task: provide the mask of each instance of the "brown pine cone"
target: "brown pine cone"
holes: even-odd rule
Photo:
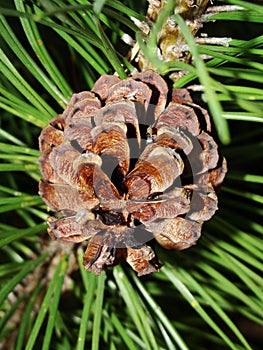
[[[217,208],[217,197],[215,189],[222,181],[226,172],[226,162],[218,153],[217,145],[211,135],[211,124],[207,111],[192,102],[186,89],[174,89],[170,92],[162,77],[152,71],[146,71],[122,81],[116,76],[105,75],[98,79],[91,92],[82,92],[73,95],[64,113],[51,120],[50,124],[42,131],[39,140],[41,155],[39,159],[40,167],[43,178],[40,182],[39,193],[47,205],[58,213],[48,219],[50,237],[66,242],[76,243],[87,240],[88,244],[84,257],[85,268],[98,274],[103,270],[125,259],[139,275],[148,274],[160,268],[153,246],[153,238],[166,249],[181,250],[187,248],[196,243],[201,234],[202,224],[213,216]]]

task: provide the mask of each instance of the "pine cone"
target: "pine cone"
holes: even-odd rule
[[[196,243],[201,234],[202,224],[213,216],[217,208],[217,196],[214,189],[223,181],[226,170],[226,162],[218,153],[217,145],[211,135],[211,124],[207,111],[192,102],[186,89],[174,89],[170,92],[163,78],[151,70],[123,80],[115,76],[105,75],[98,79],[91,92],[82,92],[73,95],[63,114],[55,117],[41,133],[39,140],[41,155],[39,160],[42,177],[39,187],[39,193],[45,202],[57,214],[48,219],[50,237],[66,242],[76,243],[87,240],[88,244],[83,261],[85,268],[97,274],[109,267],[126,260],[140,276],[160,269],[153,245],[154,239],[165,248],[175,250],[182,250]]]

